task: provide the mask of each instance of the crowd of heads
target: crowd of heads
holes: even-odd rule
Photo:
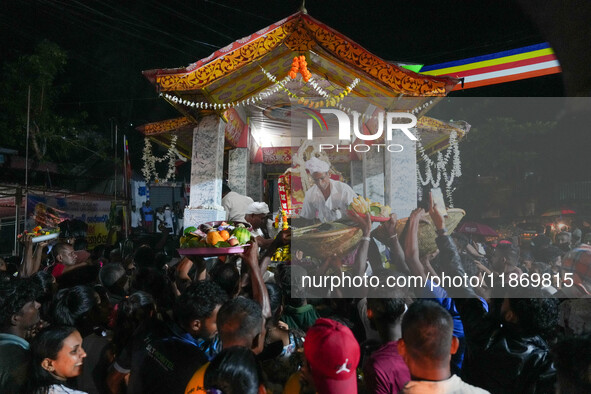
[[[436,242],[440,252],[414,258],[412,233],[402,240],[390,235],[388,268],[370,251],[379,241],[368,235],[371,247],[358,246],[355,262],[344,275],[365,275],[403,277],[415,274],[436,277],[446,272],[499,280],[503,275],[549,274],[550,281],[543,286],[505,287],[461,285],[462,289],[425,285],[422,289],[378,287],[358,290],[349,298],[339,289],[331,293],[311,294],[302,281],[303,275],[335,275],[335,258],[312,265],[279,263],[267,271],[271,250],[261,249],[253,263],[248,256],[204,259],[173,256],[162,260],[163,250],[141,242],[129,249],[121,245],[103,245],[90,252],[72,247],[75,243],[59,242],[42,256],[40,265],[25,260],[10,274],[0,274],[0,359],[0,392],[46,393],[61,389],[105,393],[161,392],[214,393],[308,392],[327,393],[382,392],[412,392],[430,387],[471,387],[472,392],[543,392],[556,384],[560,393],[582,393],[591,391],[589,344],[588,296],[591,291],[591,246],[578,242],[586,237],[562,232],[552,239],[540,235],[525,247],[510,240],[480,246],[464,234],[438,235]],[[528,348],[517,358],[514,350]]]

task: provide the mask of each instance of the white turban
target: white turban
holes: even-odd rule
[[[324,161],[317,158],[318,157],[313,157],[305,163],[306,168],[310,173],[314,173],[316,172],[321,173],[325,173],[329,171],[330,169],[330,164]]]
[[[266,214],[270,212],[269,208],[267,204],[263,202],[252,202],[247,208],[245,214]]]

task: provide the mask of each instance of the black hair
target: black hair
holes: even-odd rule
[[[270,306],[272,315],[274,318],[279,309],[283,304],[283,294],[280,287],[276,284],[272,283],[265,283],[269,297]],[[276,317],[279,318],[279,316]]]
[[[235,346],[221,351],[210,364],[207,368],[204,375],[204,386],[206,390],[218,389],[222,394],[257,394],[259,387],[263,382],[263,376],[262,369],[255,356],[249,349],[243,347]]]
[[[197,319],[204,319],[210,317],[217,306],[222,305],[227,299],[226,293],[214,282],[210,280],[206,280],[196,282],[191,285],[181,294],[176,303],[174,309],[174,315],[176,320],[180,323],[184,324]]]
[[[86,223],[78,219],[71,219],[73,220],[68,219],[63,221],[59,223],[60,233],[60,238],[72,238],[70,237],[78,238],[82,238],[86,237],[88,226]]]
[[[87,327],[87,318],[90,311],[97,306],[96,292],[92,287],[81,285],[65,289],[60,290],[57,294],[54,306],[53,315],[54,323],[58,325],[75,326],[80,332],[85,332],[88,328],[92,329],[92,327]]]
[[[106,247],[106,245],[102,244],[95,246],[90,253],[91,253],[91,257],[92,261],[96,261],[100,259],[105,257],[104,254]]]
[[[367,298],[367,308],[372,311],[372,318],[377,322],[383,322],[387,324],[394,324],[403,314],[406,308],[404,299],[398,298]]]
[[[468,237],[464,234],[457,232],[451,233],[451,237],[457,242],[459,250],[465,249],[469,242],[469,241]]]
[[[539,335],[548,340],[553,339],[554,333],[558,324],[558,306],[559,300],[552,298],[548,298],[542,289],[537,287],[527,287],[511,288],[510,286],[507,296],[511,309],[518,319],[516,325],[523,334],[527,336]]]
[[[154,252],[152,248],[148,245],[141,245],[136,251],[134,255],[134,260],[135,264],[138,268],[142,267],[153,268],[156,266],[156,257]]]
[[[134,332],[140,324],[156,312],[156,305],[153,297],[146,292],[138,291],[121,301],[118,305],[115,322],[113,330],[113,336],[112,343],[114,347],[115,354],[119,354],[123,348],[130,340]]]
[[[14,280],[0,282],[0,331],[10,326],[12,317],[16,314],[19,314],[22,308],[29,302],[36,300],[40,291],[40,286],[30,279],[12,279]]]
[[[232,191],[231,189],[226,182],[223,182],[222,185],[222,194],[224,195]]]
[[[300,307],[304,305],[306,301],[304,297],[305,294],[302,281],[302,277],[306,275],[306,269],[298,265],[294,265],[278,264],[276,271],[276,283],[280,286],[285,299],[285,304],[295,307]]]
[[[56,278],[60,289],[74,287],[72,286],[87,285],[93,286],[92,285],[97,282],[100,269],[99,265],[88,265],[84,264],[86,265],[81,265],[76,268],[63,273],[63,274]]]
[[[86,250],[88,247],[88,242],[86,238],[77,238],[74,243],[73,246],[73,247],[75,251],[82,250]]]
[[[557,373],[557,382],[560,393],[579,394],[586,394],[591,392],[591,362],[591,336],[587,335],[580,337],[573,337],[564,339],[560,341],[553,347],[552,352]]]
[[[122,264],[118,263],[110,263],[105,265],[100,269],[99,274],[99,278],[102,285],[107,289],[111,289],[126,275],[126,271]]]
[[[31,359],[30,370],[27,381],[27,392],[36,393],[48,393],[50,385],[57,384],[62,384],[55,377],[42,367],[42,363],[45,358],[56,360],[66,338],[76,331],[76,328],[71,326],[50,326],[37,334],[31,343],[30,347],[31,351]]]
[[[39,271],[31,276],[31,279],[39,285],[39,292],[36,300],[41,304],[40,312],[43,320],[49,320],[51,315],[51,309],[54,297],[57,291],[57,286],[55,278],[49,272],[43,271]]]
[[[236,266],[232,263],[226,263],[218,261],[209,272],[211,279],[221,287],[225,291],[229,298],[231,298],[238,294],[240,287],[240,274]],[[195,263],[193,266],[196,267]]]
[[[69,244],[64,242],[60,242],[56,244],[55,244],[52,249],[51,251],[53,260],[57,262],[57,256],[63,252],[66,249],[72,246]]]
[[[522,250],[520,254],[520,261],[534,261],[534,258],[532,252],[529,250]]]
[[[49,272],[45,271],[39,271],[31,276],[31,280],[35,281],[40,287],[41,294],[39,294],[39,298],[42,298],[47,295],[53,296],[54,286],[55,280],[53,276]]]
[[[558,257],[559,257],[566,253],[561,249],[555,246],[550,246],[540,250],[536,254],[536,260],[552,265],[554,264]]]
[[[168,280],[163,271],[158,271],[151,268],[142,267],[138,269],[133,277],[131,285],[132,288],[137,291],[144,291],[152,295],[156,301],[156,303],[161,310],[172,308],[174,301],[174,295]]]
[[[261,333],[263,323],[262,308],[258,303],[251,299],[239,297],[228,301],[222,305],[217,315],[217,325],[221,341],[234,342],[238,340],[251,340]]]
[[[453,333],[453,321],[451,316],[448,311],[438,304],[432,301],[421,300],[412,304],[404,315],[401,326],[402,335],[407,351],[412,358],[418,360],[428,360],[438,362],[446,362],[450,356],[450,352]]]
[[[494,253],[504,257],[511,266],[517,266],[519,261],[519,254],[520,250],[516,247],[510,243],[502,243],[497,245],[495,249]]]

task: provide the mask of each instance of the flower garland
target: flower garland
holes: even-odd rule
[[[425,176],[422,175],[419,164],[417,164],[417,178],[421,185],[426,187],[429,183],[434,188],[439,187],[442,176],[443,176],[449,207],[453,207],[453,197],[452,195],[455,190],[452,186],[455,179],[462,175],[457,133],[452,131],[449,138],[449,145],[444,156],[441,151],[437,153],[437,160],[433,161],[426,153],[419,136],[417,132],[417,147],[421,158],[425,165]],[[451,169],[449,175],[446,169],[453,154]],[[419,199],[422,199],[422,187],[418,187]],[[436,172],[436,176],[433,175],[432,167]]]
[[[304,82],[307,83],[310,79],[312,75],[307,68],[307,63],[304,55],[298,57],[294,57],[289,75],[291,79],[295,79],[298,72],[301,74]]]
[[[174,177],[176,170],[175,164],[176,162],[176,158],[180,155],[176,148],[176,144],[178,137],[177,135],[173,135],[171,139],[171,144],[166,154],[162,157],[158,158],[153,155],[152,150],[152,145],[149,139],[145,138],[144,142],[143,155],[142,160],[143,158],[144,165],[142,169],[142,173],[147,183],[149,182],[152,177],[154,178],[156,183],[161,182],[165,183]],[[159,179],[159,175],[156,170],[156,163],[163,162],[168,160],[168,171],[165,178],[161,180]]]
[[[289,75],[279,81],[276,77],[261,67],[264,74],[275,85],[272,89],[261,92],[254,96],[244,100],[221,104],[205,102],[195,102],[188,100],[182,99],[174,95],[166,93],[160,93],[160,96],[175,103],[199,109],[222,110],[254,104],[263,100],[275,94],[281,90],[285,92],[291,98],[297,99],[299,104],[307,106],[311,108],[329,107],[330,106],[337,107],[348,112],[352,111],[348,108],[344,107],[338,103],[347,96],[360,82],[358,77],[338,95],[332,95],[322,89],[305,68],[299,71],[305,72],[306,78],[303,80],[311,85],[314,90],[320,94],[325,100],[321,101],[305,99],[298,96],[289,90],[285,85],[292,77]],[[302,64],[300,60],[298,64]]]
[[[352,83],[345,88],[339,95],[332,95],[327,92],[316,82],[307,69],[305,69],[306,72],[304,80],[307,83],[321,96],[326,100],[312,100],[303,98],[290,91],[284,84],[290,79],[286,78],[284,80],[278,81],[276,77],[265,69],[261,67],[261,69],[266,77],[272,82],[273,82],[290,97],[298,100],[298,104],[313,108],[327,107],[331,106],[350,111],[350,109],[346,108],[338,103],[345,98],[359,84],[360,80],[359,78],[355,78]],[[292,78],[293,72],[293,68],[287,77]]]

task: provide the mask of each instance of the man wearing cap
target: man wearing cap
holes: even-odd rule
[[[357,368],[360,358],[360,346],[349,328],[331,319],[321,318],[307,331],[304,346],[305,363],[301,371],[293,375],[287,383],[284,392],[288,394],[299,393],[301,376],[308,384],[314,387],[315,392],[325,394],[357,394]]]
[[[331,179],[329,174],[330,164],[315,157],[306,162],[306,168],[310,173],[314,181],[315,185],[306,192],[300,217],[308,219],[313,219],[317,218],[322,222],[326,222],[338,220],[345,216],[349,205],[357,195],[350,186],[345,183]]]
[[[247,222],[251,225],[253,230],[252,233],[256,238],[258,243],[261,248],[266,249],[274,240],[266,238],[263,231],[266,227],[267,216],[270,212],[267,204],[263,202],[253,202],[247,207],[245,212],[244,219]]]

